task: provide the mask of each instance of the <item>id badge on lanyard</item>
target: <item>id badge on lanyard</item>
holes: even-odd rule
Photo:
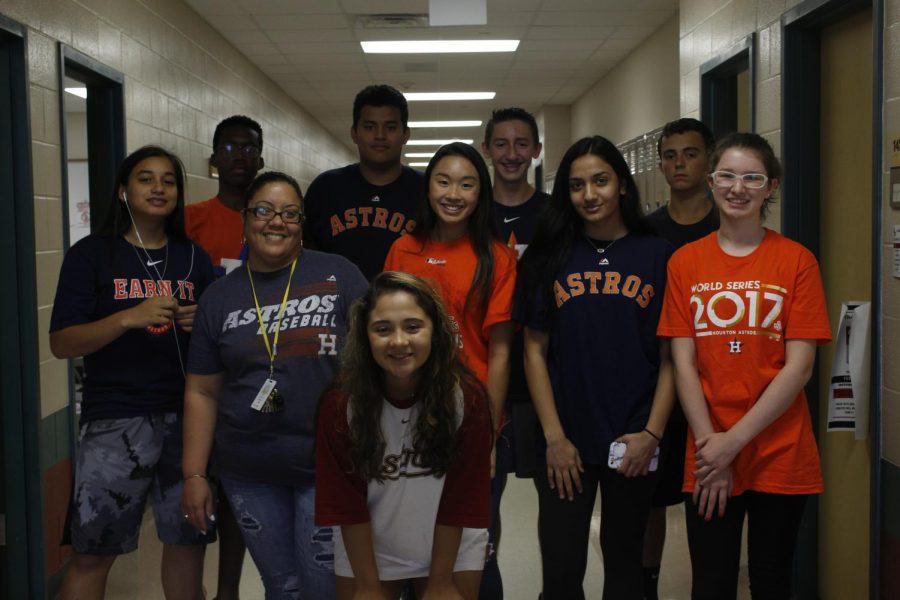
[[[274,377],[274,366],[277,355],[277,347],[281,326],[282,319],[286,306],[292,279],[297,262],[296,257],[293,262],[278,315],[272,344],[269,343],[266,324],[264,323],[249,264],[245,262],[253,296],[258,320],[267,352],[270,360],[268,376],[251,404],[251,408],[260,412],[267,413],[279,412],[284,409],[284,403],[276,387],[276,381]]]

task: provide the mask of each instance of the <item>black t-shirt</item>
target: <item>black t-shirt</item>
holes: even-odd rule
[[[181,305],[195,304],[202,293],[214,278],[210,258],[198,245],[170,239],[166,249],[148,250],[150,265],[143,249],[134,246],[121,237],[90,235],[73,245],[64,258],[51,317],[50,332],[58,331],[72,326],[91,323],[139,304],[146,299],[163,293],[174,296]],[[184,382],[182,362],[186,363],[189,335],[176,325],[169,325],[130,330],[95,352],[84,357],[85,371],[81,422],[109,418],[121,418],[182,410]]]
[[[495,201],[493,206],[494,210],[494,218],[501,241],[510,247],[515,249],[520,259],[533,236],[541,210],[550,197],[543,192],[535,191],[525,203],[517,206],[507,206]]]
[[[697,222],[689,225],[680,224],[673,220],[665,205],[659,208],[646,217],[659,236],[667,240],[677,249],[687,244],[700,239],[711,233],[719,228],[719,213],[714,204],[704,218]],[[685,428],[687,421],[679,402],[676,402],[669,422]]]
[[[362,176],[358,163],[321,173],[309,187],[304,202],[306,217],[303,236],[312,242],[318,250],[342,255],[358,266],[366,278],[370,280],[382,270],[387,253],[395,240],[414,229],[416,212],[424,193],[423,174],[404,165],[399,177],[389,185],[379,186],[370,183]]]
[[[676,249],[688,243],[698,240],[719,228],[719,216],[718,211],[714,205],[704,218],[694,224],[682,225],[673,220],[668,211],[667,205],[659,208],[646,217],[658,235],[670,242]]]
[[[516,251],[519,259],[531,241],[541,211],[550,197],[542,192],[537,191],[523,204],[511,207],[494,202],[494,218],[501,241]],[[519,329],[513,339],[510,356],[510,374],[507,395],[509,400],[515,402],[530,402],[530,397],[524,372],[523,353],[523,333]]]

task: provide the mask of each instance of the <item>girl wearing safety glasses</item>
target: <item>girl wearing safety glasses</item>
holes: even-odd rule
[[[709,183],[722,221],[719,230],[676,251],[668,265],[668,281],[658,335],[671,338],[678,394],[690,425],[683,490],[689,495],[686,513],[693,570],[693,599],[723,599],[736,597],[743,520],[748,517],[749,573],[753,597],[786,598],[790,597],[792,558],[806,497],[824,491],[819,458],[803,387],[811,376],[818,345],[830,342],[831,335],[817,260],[806,248],[763,226],[764,217],[782,178],[782,169],[769,143],[757,134],[735,133],[721,140],[713,154]]]

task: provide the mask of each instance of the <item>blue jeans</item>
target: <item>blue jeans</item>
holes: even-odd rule
[[[327,600],[335,598],[335,578],[333,568],[333,546],[331,527],[319,528],[314,525],[314,486],[290,486],[247,482],[221,477],[221,483],[243,535],[247,547],[262,577],[266,600]]]

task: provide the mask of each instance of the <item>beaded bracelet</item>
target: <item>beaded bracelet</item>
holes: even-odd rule
[[[197,478],[201,478],[205,480],[207,480],[207,476],[203,474],[193,474],[183,478],[183,481],[186,482],[191,479]]]

